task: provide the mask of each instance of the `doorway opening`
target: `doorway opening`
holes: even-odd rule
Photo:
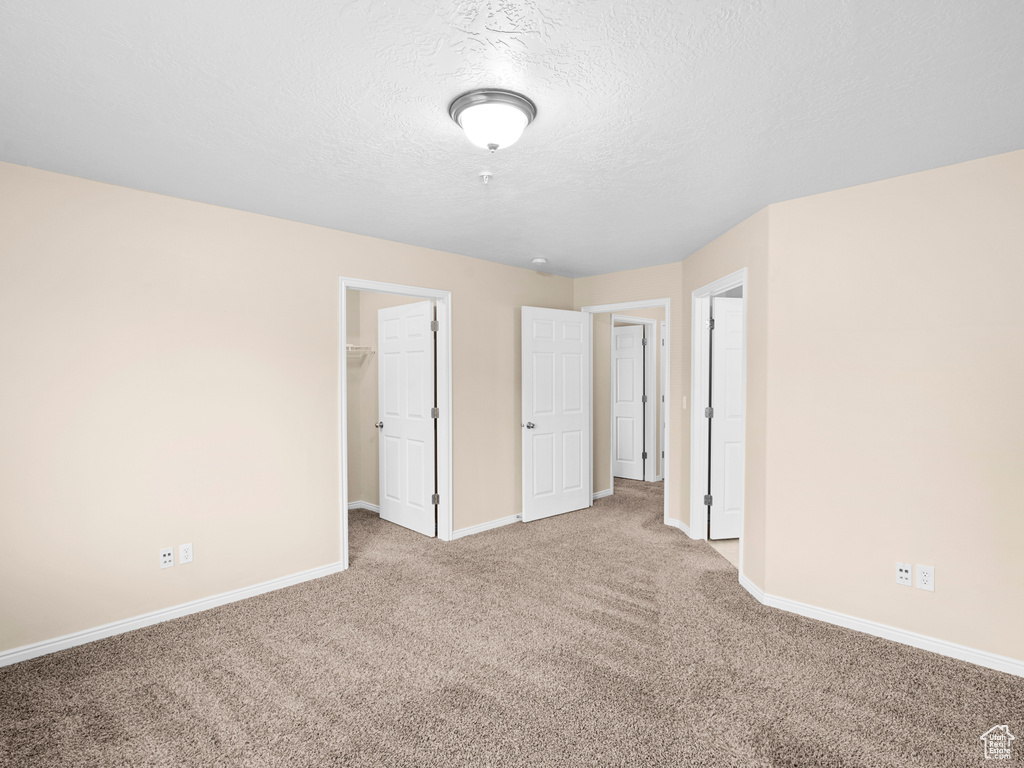
[[[638,479],[648,482],[663,481],[663,516],[666,523],[669,519],[671,471],[669,433],[671,300],[665,298],[582,307],[581,311],[590,314],[594,347],[591,375],[594,394],[591,451],[593,499],[613,495],[616,476],[623,477],[621,464],[616,470],[616,456],[639,458],[641,473]],[[628,376],[634,388],[624,400],[635,400],[635,394],[640,394],[640,406],[634,405],[632,418],[622,407],[620,426],[630,427],[632,437],[625,435],[622,441],[616,427],[614,368],[616,327],[640,329],[641,337],[648,340],[646,355],[633,356],[634,363],[624,362],[618,366],[623,376]],[[627,345],[623,345],[621,359],[628,360]],[[638,331],[622,331],[624,339],[629,334],[636,338]],[[641,401],[646,383],[647,403]],[[645,445],[648,457],[644,468],[643,455]]]
[[[343,568],[349,565],[348,509],[360,507],[379,513],[383,519],[443,540],[452,539],[452,432],[450,292],[432,289],[345,278],[340,278],[340,460],[341,538]]]
[[[742,535],[744,488],[746,357],[746,268],[694,291],[692,301],[692,328],[691,395],[694,416],[691,420],[691,468],[690,537],[726,543],[714,545],[739,568],[742,557]]]

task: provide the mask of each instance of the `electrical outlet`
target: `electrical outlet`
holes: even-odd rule
[[[896,582],[901,585],[908,586],[912,586],[912,565],[907,563],[898,563],[896,565]]]
[[[174,558],[173,547],[160,549],[160,569],[171,567],[174,565]]]
[[[918,564],[916,567],[916,587],[924,590],[931,591],[935,591],[935,580],[934,567],[929,565],[922,565]]]
[[[193,543],[188,543],[179,545],[179,564],[185,564],[193,562]]]

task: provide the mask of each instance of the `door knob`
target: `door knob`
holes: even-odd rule
[[[535,424],[532,422],[527,422],[525,426],[526,426],[527,429],[531,429],[535,428]]]
[[[374,426],[379,429],[382,429],[384,425],[383,421],[378,421]]]

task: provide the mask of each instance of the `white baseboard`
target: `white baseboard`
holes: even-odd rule
[[[868,620],[858,618],[827,609],[821,608],[789,599],[767,594],[741,573],[739,579],[741,585],[758,601],[767,606],[900,643],[1024,678],[1024,661],[976,649]]]
[[[679,529],[683,532],[690,538],[690,530],[688,525],[681,521],[673,518],[665,518],[665,524]]]
[[[605,490],[599,491],[592,494],[592,500],[596,501],[598,499],[610,496],[613,494],[613,489],[607,489]]]
[[[513,515],[504,518],[460,529],[453,531],[451,539],[453,540],[521,521],[521,515]]]
[[[348,510],[359,509],[366,509],[379,515],[380,511],[379,505],[370,503],[365,501],[353,501],[348,503],[347,508]]]
[[[344,566],[339,562],[293,574],[250,586],[241,588],[171,607],[55,638],[0,652],[0,667],[5,666],[116,635],[209,609],[342,571]]]

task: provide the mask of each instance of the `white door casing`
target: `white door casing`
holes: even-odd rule
[[[524,306],[522,310],[522,443],[523,521],[527,522],[591,506],[591,319],[586,313]]]
[[[433,301],[425,301],[378,310],[378,398],[380,517],[432,537],[436,531],[436,517],[431,498],[435,489],[435,426],[431,411],[434,404],[434,341],[431,323],[433,316]]]
[[[645,405],[642,400],[644,392],[644,352],[642,344],[644,337],[644,325],[627,325],[612,327],[612,354],[611,369],[612,373],[613,473],[615,477],[644,480],[644,462],[642,456],[644,449],[644,439]]]
[[[743,510],[744,436],[744,407],[743,298],[715,298],[711,299],[714,322],[711,350],[711,405],[712,409],[710,458],[711,466],[711,506],[709,539],[737,538],[740,534]]]

